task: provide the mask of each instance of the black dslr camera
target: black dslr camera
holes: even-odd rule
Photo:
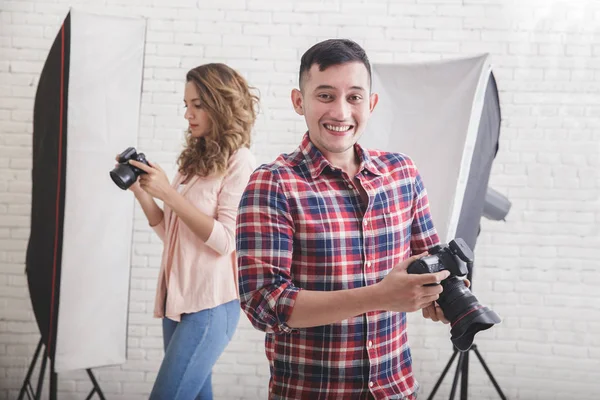
[[[460,351],[467,351],[471,347],[475,334],[480,331],[488,329],[501,321],[499,317],[495,312],[479,303],[477,299],[466,286],[461,278],[467,275],[473,262],[473,253],[463,239],[457,238],[446,245],[438,245],[433,247],[428,251],[430,255],[421,258],[412,262],[408,267],[407,272],[413,274],[435,273],[444,270],[450,271],[450,276],[441,282],[443,290],[437,302],[451,325],[451,339],[456,348]]]
[[[110,176],[116,185],[123,190],[127,189],[136,182],[138,177],[146,172],[130,164],[129,165],[129,160],[133,160],[149,165],[143,153],[137,153],[136,149],[131,146],[118,155],[118,165],[110,172]]]

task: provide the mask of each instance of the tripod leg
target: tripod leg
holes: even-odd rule
[[[36,393],[35,398],[36,400],[41,399],[43,383],[44,381],[46,365],[48,357],[47,353],[42,355],[43,359],[41,365],[41,366],[38,379],[38,384]]]
[[[454,398],[455,393],[458,381],[458,379],[460,375],[462,365],[464,356],[464,353],[461,353],[459,357],[453,382],[450,395],[449,400],[453,400]]]
[[[96,393],[96,389],[94,388],[93,388],[88,395],[85,400],[89,400],[92,399],[93,395]]]
[[[92,369],[88,369],[86,370],[87,372],[89,377],[93,384],[94,388],[101,400],[105,400],[105,398],[101,389],[96,379],[91,370]]]
[[[460,400],[467,400],[468,394],[468,384],[469,362],[469,351],[463,353],[462,369],[461,374],[461,391]]]
[[[482,365],[488,376],[492,382],[502,400],[506,400],[506,398],[492,374],[485,362],[483,358],[477,349],[477,348],[474,344],[472,349],[473,349],[475,353]]]
[[[428,400],[432,400],[440,386],[451,365],[459,352],[455,348],[453,354],[444,369],[440,377],[436,383],[432,391],[432,392],[428,398]]]
[[[35,367],[43,342],[43,339],[40,339],[33,358],[29,368],[18,397],[18,400],[22,400],[26,391],[27,387],[30,383],[31,376]]]
[[[50,400],[57,400],[57,374],[55,371],[55,366],[54,359],[53,357],[50,361],[50,386],[49,384],[50,390]]]

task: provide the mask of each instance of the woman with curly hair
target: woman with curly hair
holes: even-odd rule
[[[186,146],[178,158],[178,171],[170,185],[166,174],[158,164],[149,161],[150,167],[135,161],[129,163],[146,171],[131,188],[140,204],[150,224],[164,243],[164,247],[155,302],[154,316],[162,319],[165,355],[149,399],[212,399],[211,373],[214,365],[233,336],[239,320],[240,310],[237,285],[237,272],[234,235],[237,210],[242,193],[255,166],[255,161],[249,149],[252,128],[256,118],[257,96],[253,95],[245,79],[234,70],[223,64],[214,63],[200,66],[189,71],[186,78],[184,101],[186,108],[185,117],[189,123]],[[157,205],[154,198],[163,201],[164,210]]]

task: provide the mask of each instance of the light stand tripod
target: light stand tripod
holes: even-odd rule
[[[461,389],[460,400],[467,400],[468,390],[468,372],[469,352],[473,351],[476,355],[495,388],[498,394],[502,400],[506,400],[506,398],[498,384],[477,348],[476,344],[473,344],[469,350],[465,352],[460,352],[451,390],[449,400],[453,400],[455,395],[459,376],[461,377]],[[447,364],[435,385],[428,399],[429,400],[433,399],[451,365],[459,352],[455,347],[453,353],[453,354]]]
[[[31,377],[44,343],[43,342],[43,338],[41,338],[36,349],[35,353],[20,391],[18,400],[23,400],[26,393],[29,400],[33,399],[38,400],[42,399],[42,391],[47,361],[50,357],[50,377],[49,400],[57,400],[57,374],[54,367],[54,358],[49,356],[48,351],[48,347],[46,346],[43,354],[38,379],[37,387],[35,393],[31,384]],[[85,400],[91,399],[96,392],[101,400],[106,400],[99,385],[95,377],[90,369],[85,369],[93,385],[93,388]]]
[[[461,389],[460,400],[467,400],[468,392],[469,355],[470,350],[474,352],[494,386],[498,394],[502,400],[506,400],[506,398],[498,384],[477,348],[476,344],[472,344],[468,351],[460,352],[457,364],[449,399],[450,400],[454,400],[456,390],[459,376],[461,377]],[[453,346],[453,353],[442,373],[435,385],[428,399],[429,400],[433,400],[433,399],[443,380],[459,352],[457,348]],[[471,284],[469,288],[472,291],[472,264],[468,271],[467,278]]]

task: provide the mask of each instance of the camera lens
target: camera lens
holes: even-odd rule
[[[114,183],[120,188],[124,190],[128,189],[137,180],[137,176],[134,172],[131,166],[123,164],[119,164],[110,172],[110,176]]]
[[[478,300],[466,286],[462,280],[454,276],[442,281],[443,291],[437,302],[441,307],[445,317],[450,321],[451,327],[451,340],[457,349],[461,351],[466,351],[471,347],[476,333],[490,328],[494,325],[501,322],[499,316],[492,310],[480,304]]]

